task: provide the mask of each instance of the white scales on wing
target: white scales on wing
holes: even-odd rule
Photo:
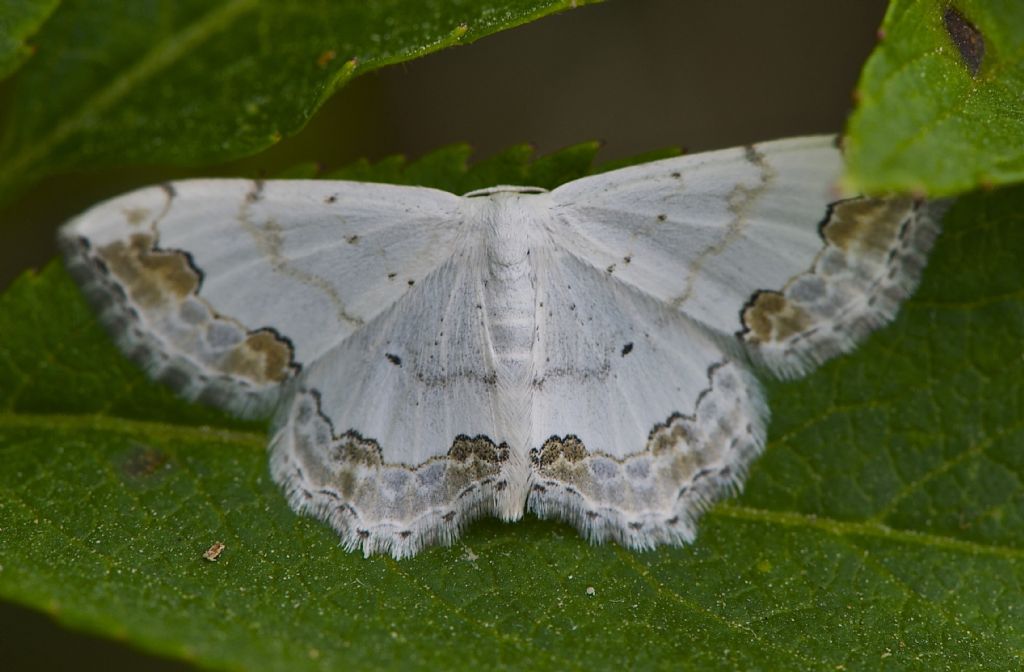
[[[192,180],[139,190],[94,207],[61,230],[68,265],[121,347],[152,374],[186,395],[250,417],[276,410],[271,449],[271,470],[294,508],[330,522],[347,547],[408,557],[430,543],[453,541],[469,521],[487,513],[512,521],[527,511],[569,521],[593,540],[612,539],[636,549],[691,541],[699,514],[721,495],[737,490],[764,442],[766,410],[753,370],[795,376],[844,351],[891,317],[916,284],[934,237],[941,206],[905,198],[836,200],[830,192],[843,163],[832,137],[807,137],[658,161],[576,180],[553,190],[501,186],[460,196],[433,189],[336,181]]]

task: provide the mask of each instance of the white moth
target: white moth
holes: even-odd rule
[[[528,509],[541,517],[567,520],[593,541],[611,539],[637,550],[692,541],[698,515],[721,495],[736,491],[764,442],[767,411],[753,368],[793,377],[844,351],[889,319],[915,286],[937,230],[938,207],[907,198],[834,200],[831,189],[843,166],[833,137],[805,137],[652,162],[580,179],[554,189],[500,186],[458,196],[435,189],[338,181],[189,180],[142,189],[99,204],[65,226],[60,236],[68,267],[125,353],[182,394],[248,417],[277,411],[270,447],[271,470],[293,508],[331,523],[347,548],[407,558],[431,543],[452,543],[469,521],[486,514],[515,521]]]

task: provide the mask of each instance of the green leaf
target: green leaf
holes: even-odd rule
[[[140,163],[202,164],[252,154],[299,130],[326,99],[355,75],[457,44],[463,44],[556,11],[596,0],[351,0],[317,3],[286,3],[273,0],[185,0],[163,3],[127,3],[117,0],[93,0],[61,6],[38,36],[39,53],[20,73],[0,137],[0,203],[36,179],[60,171],[109,164]]]
[[[451,548],[432,548],[407,561],[345,553],[327,526],[293,514],[268,476],[263,428],[181,402],[140,374],[110,345],[59,265],[22,277],[0,301],[0,596],[46,611],[64,623],[213,667],[262,670],[395,668],[630,669],[1019,669],[1024,651],[1024,496],[1024,397],[1019,392],[1024,373],[1024,273],[1017,257],[1024,244],[1024,188],[964,198],[949,214],[921,287],[893,325],[874,335],[855,353],[832,362],[801,381],[768,385],[773,416],[767,453],[754,465],[745,495],[718,505],[704,517],[695,545],[636,554],[614,545],[590,546],[569,526],[528,518],[514,525],[482,520]],[[426,185],[476,184],[458,147],[405,166],[398,158],[358,167],[364,179],[414,175]],[[479,173],[502,182],[579,176],[586,150],[578,148],[533,164],[516,148]],[[201,558],[216,540],[226,545],[216,563]]]
[[[501,184],[535,186],[550,189],[562,183],[589,173],[599,146],[597,142],[588,142],[566,148],[534,160],[534,149],[528,145],[514,146],[470,167],[471,148],[464,144],[451,145],[425,155],[410,164],[401,156],[387,157],[374,165],[362,160],[325,176],[330,179],[351,180],[400,184],[428,185],[457,194]]]
[[[0,7],[0,80],[4,79],[20,67],[33,53],[33,48],[27,44],[27,40],[33,35],[56,8],[60,0],[5,0]]]
[[[865,65],[857,91],[859,104],[848,125],[847,151],[848,173],[843,184],[849,191],[878,192],[905,191],[942,195],[956,194],[981,186],[987,188],[1024,181],[1024,46],[1024,3],[1017,0],[893,0],[881,28],[881,42]]]

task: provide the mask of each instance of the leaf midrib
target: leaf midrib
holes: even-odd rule
[[[42,431],[57,429],[89,429],[118,433],[130,437],[170,437],[183,440],[208,441],[212,439],[240,445],[251,445],[261,451],[265,450],[266,434],[261,432],[229,429],[206,424],[187,424],[178,425],[160,421],[153,421],[94,414],[28,413],[0,412],[0,429],[36,429]]]
[[[1024,549],[982,543],[902,528],[896,528],[872,521],[851,521],[811,514],[720,503],[706,516],[765,523],[785,527],[819,530],[840,538],[857,537],[870,537],[975,556],[988,555],[1010,560],[1024,560]]]

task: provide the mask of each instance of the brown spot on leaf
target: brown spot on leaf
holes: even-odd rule
[[[121,467],[123,473],[126,477],[136,479],[151,476],[166,464],[169,459],[168,455],[162,451],[154,448],[142,445],[138,445],[131,449]]]
[[[959,51],[964,64],[972,76],[976,76],[981,68],[985,53],[985,39],[980,30],[975,26],[961,13],[955,8],[951,6],[944,11],[943,20],[948,34]]]
[[[337,55],[334,50],[326,50],[319,55],[316,61],[317,66],[321,68],[325,68],[329,63],[335,59]]]

